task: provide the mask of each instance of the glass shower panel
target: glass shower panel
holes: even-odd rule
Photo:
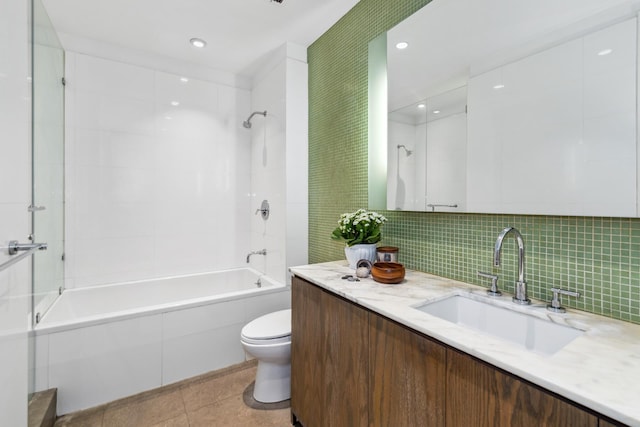
[[[32,206],[32,241],[48,242],[48,249],[33,257],[33,319],[35,324],[55,300],[63,286],[64,270],[63,262],[64,250],[64,61],[64,51],[43,5],[39,0],[34,0],[33,5],[32,64],[33,104],[33,149]]]

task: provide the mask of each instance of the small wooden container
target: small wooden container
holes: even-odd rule
[[[396,284],[401,283],[404,279],[405,273],[405,269],[403,265],[399,263],[385,262],[377,262],[372,265],[371,274],[374,280],[381,283],[390,284]]]

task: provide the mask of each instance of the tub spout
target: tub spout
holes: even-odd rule
[[[267,250],[265,249],[264,249],[257,251],[253,251],[248,254],[246,258],[246,263],[249,263],[252,255],[267,255]]]

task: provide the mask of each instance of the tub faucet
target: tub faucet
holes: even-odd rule
[[[257,251],[253,251],[248,254],[246,258],[246,263],[249,263],[252,255],[267,255],[267,250],[265,249],[264,249]]]
[[[510,233],[514,234],[518,245],[518,279],[515,288],[515,295],[512,299],[514,303],[525,305],[531,304],[531,302],[527,295],[527,288],[524,276],[525,253],[523,236],[515,227],[506,227],[499,235],[496,241],[494,251],[494,266],[499,268],[500,264],[502,246],[504,238]]]

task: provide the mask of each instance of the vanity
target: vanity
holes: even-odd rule
[[[384,285],[367,278],[356,282],[341,279],[353,273],[343,261],[292,267],[292,390],[291,403],[292,419],[306,427],[386,425],[391,426],[585,426],[640,425],[640,326],[574,310],[554,314],[546,309],[547,301],[534,301],[528,306],[513,304],[510,295],[489,298],[485,288],[415,271],[407,271],[404,282],[398,285]],[[455,308],[447,303],[462,300],[530,319],[519,328],[525,336],[535,320],[576,334],[548,348],[535,347],[533,337],[521,342],[492,332],[512,327],[510,317],[481,331],[446,318]],[[465,306],[465,313],[476,310]],[[552,330],[541,335],[556,335]]]

